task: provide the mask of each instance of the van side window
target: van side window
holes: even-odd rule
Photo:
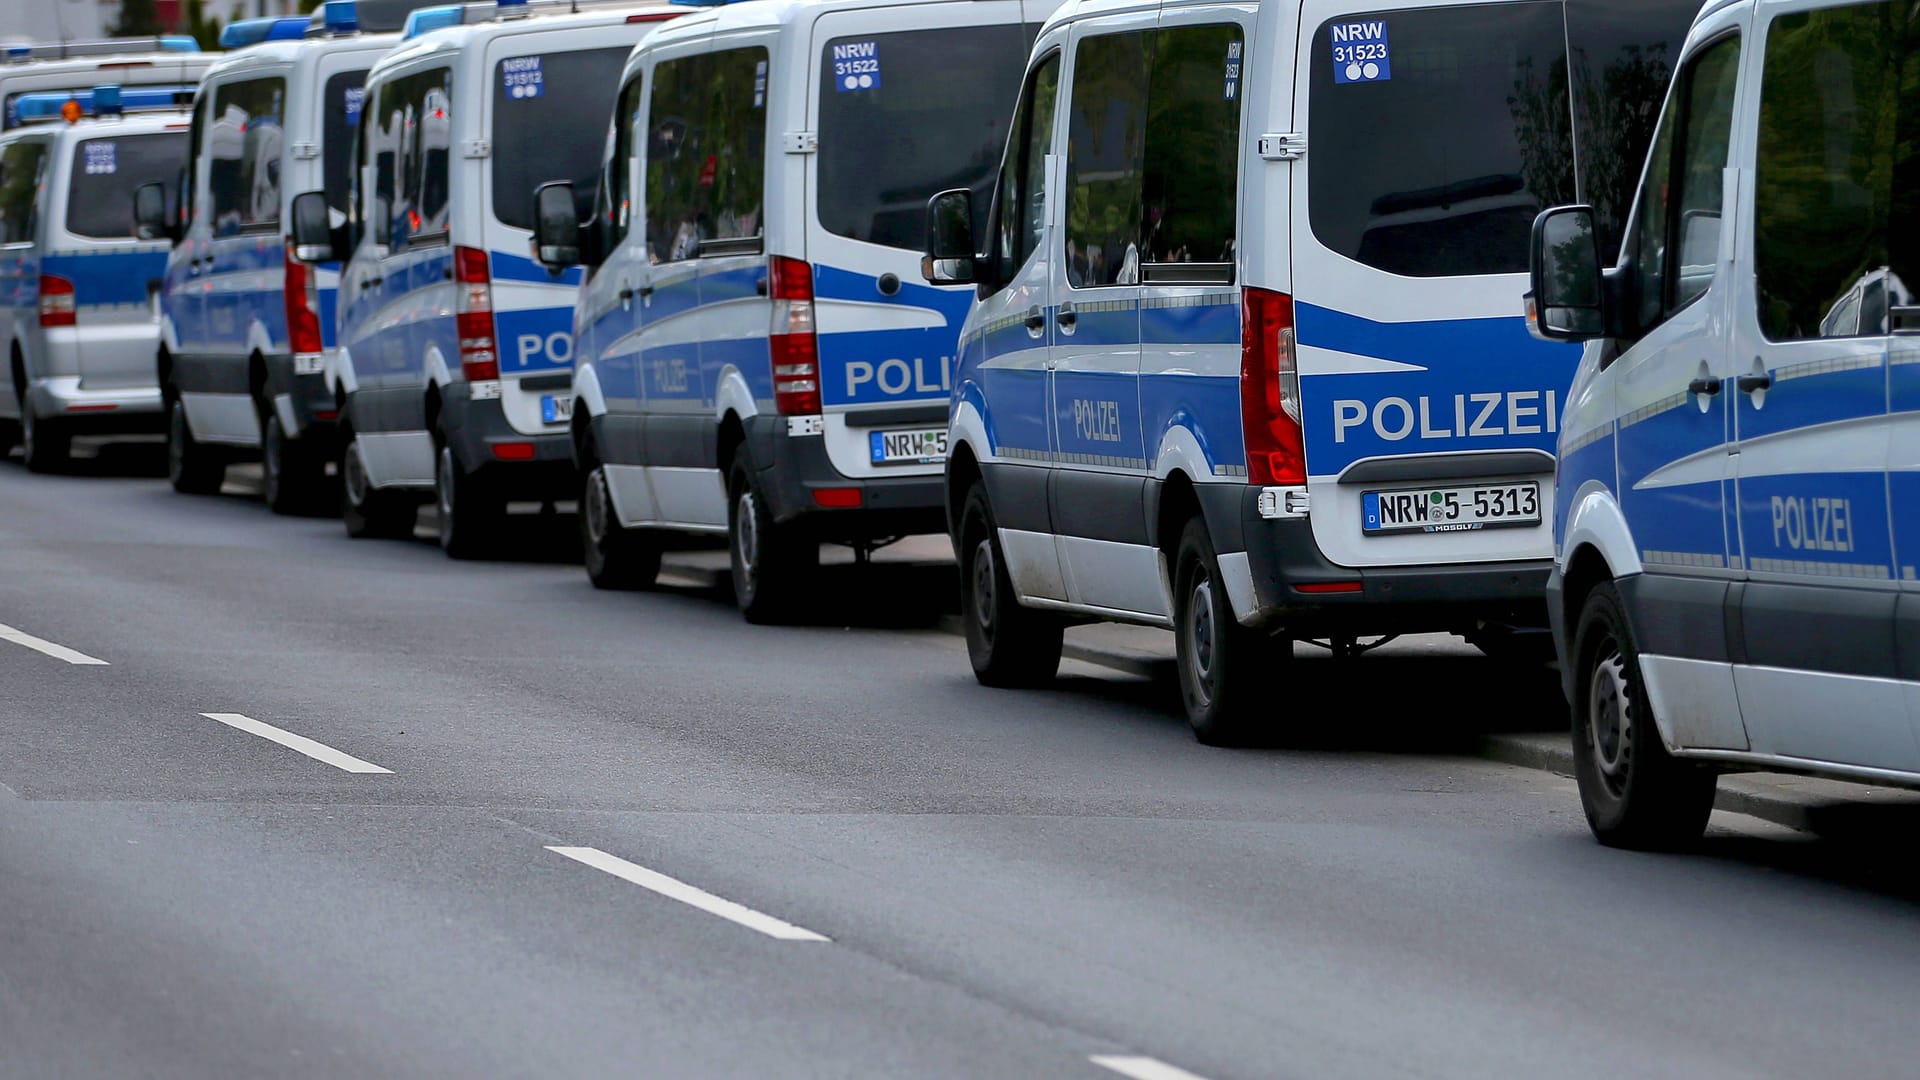
[[[204,146],[209,163],[209,192],[214,236],[225,236],[247,231],[266,231],[277,227],[280,204],[280,164],[284,137],[283,118],[286,93],[284,78],[268,78],[231,82],[216,89]]]
[[[649,110],[646,178],[647,236],[650,262],[673,262],[726,251],[715,245],[744,241],[757,244],[763,228],[761,216],[765,163],[765,92],[769,51],[756,46],[664,61],[655,68],[653,93]]]
[[[610,242],[618,244],[630,233],[633,214],[631,184],[635,129],[640,120],[640,107],[644,86],[643,78],[636,76],[621,92],[615,109],[611,134],[612,144],[602,187],[604,192],[599,211],[607,215]]]
[[[408,120],[403,102],[404,79],[380,86],[376,112],[366,140],[369,198],[366,204],[363,227],[372,229],[377,243],[384,247],[397,246],[404,242],[404,234],[399,225],[406,208],[396,201],[401,138]]]
[[[451,71],[444,68],[410,77],[406,106],[416,119],[408,134],[402,173],[410,180],[405,194],[412,201],[413,209],[408,218],[408,242],[416,243],[443,238],[448,230],[453,116],[451,112]]]
[[[1239,90],[1244,41],[1238,25],[1165,27],[1159,31],[1149,82],[1143,205],[1144,260],[1151,264],[1188,263],[1233,263],[1235,256],[1240,101]]]
[[[1649,162],[1644,197],[1634,228],[1632,263],[1636,267],[1640,304],[1637,328],[1642,334],[1706,291],[1714,279],[1719,243],[1724,171],[1727,166],[1740,52],[1740,39],[1731,36],[1699,52],[1682,71],[1671,94]]]
[[[1754,248],[1759,326],[1774,341],[1889,333],[1887,291],[1920,285],[1889,283],[1895,192],[1896,127],[1905,120],[1910,154],[1914,117],[1900,117],[1900,34],[1894,25],[1906,18],[1892,3],[1881,2],[1787,14],[1775,18],[1768,32],[1760,105],[1756,171]],[[1912,166],[1909,162],[1905,188],[1911,200]]]
[[[351,179],[353,135],[363,113],[365,70],[340,71],[329,77],[323,90],[323,185],[330,208],[342,218],[347,212]]]
[[[1049,54],[1030,75],[1016,112],[1016,129],[1002,168],[997,197],[999,278],[1008,281],[1039,247],[1045,231],[1045,161],[1051,149],[1057,105],[1060,53]]]
[[[40,175],[46,156],[46,143],[38,141],[18,141],[7,147],[0,157],[0,243],[23,243],[32,241],[35,204]]]
[[[1144,31],[1093,36],[1080,42],[1076,51],[1069,118],[1066,190],[1065,255],[1068,281],[1074,288],[1139,283],[1142,178],[1146,148],[1149,80],[1140,75],[1150,71],[1154,32]]]

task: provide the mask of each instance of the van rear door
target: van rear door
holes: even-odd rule
[[[1580,351],[1530,339],[1522,315],[1531,222],[1542,207],[1576,201],[1565,86],[1566,40],[1562,3],[1548,0],[1479,4],[1411,3],[1389,10],[1363,8],[1348,0],[1308,0],[1302,12],[1293,123],[1310,147],[1293,169],[1293,282],[1304,435],[1316,543],[1331,561],[1348,567],[1549,557],[1552,460],[1560,408]]]
[[[973,301],[972,289],[926,286],[920,272],[928,198],[941,189],[972,188],[978,235],[987,207],[1033,35],[1016,0],[983,0],[977,3],[916,5],[823,14],[814,24],[807,124],[819,144],[807,166],[806,255],[813,268],[820,382],[828,453],[836,469],[849,477],[937,473],[945,456],[948,399],[960,325]]]

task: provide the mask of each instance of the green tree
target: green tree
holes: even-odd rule
[[[204,0],[186,0],[184,31],[193,37],[203,50],[215,50],[219,48],[219,38],[224,24],[219,18],[208,15]]]
[[[153,0],[122,0],[119,16],[109,32],[115,37],[155,36],[162,32]]]

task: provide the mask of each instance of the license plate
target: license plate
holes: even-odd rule
[[[934,463],[944,461],[947,455],[948,432],[945,428],[904,431],[876,431],[869,433],[872,464],[921,463]]]
[[[1531,482],[1514,484],[1414,489],[1362,493],[1362,532],[1369,534],[1416,531],[1429,533],[1471,531],[1492,527],[1535,525],[1541,520],[1538,484]]]
[[[541,410],[543,421],[547,423],[554,423],[570,420],[572,401],[570,396],[545,395],[541,399]]]

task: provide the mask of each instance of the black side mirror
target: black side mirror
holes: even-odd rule
[[[573,185],[568,182],[549,182],[536,188],[534,194],[534,235],[537,261],[550,269],[561,269],[582,264],[581,233]]]
[[[976,280],[977,248],[974,241],[971,190],[962,188],[940,192],[929,200],[927,214],[927,237],[921,272],[928,282],[937,285],[972,284]]]
[[[290,234],[293,242],[295,259],[307,263],[321,263],[334,261],[337,257],[335,232],[330,219],[330,210],[324,192],[310,191],[297,195],[292,202]]]
[[[166,187],[162,182],[151,182],[136,188],[133,197],[133,212],[136,238],[145,241],[176,239],[174,225],[168,220]]]
[[[1538,338],[1559,341],[1586,341],[1606,336],[1608,322],[1593,210],[1585,205],[1549,209],[1541,213],[1534,222],[1531,245],[1531,280],[1527,303],[1528,328]]]

